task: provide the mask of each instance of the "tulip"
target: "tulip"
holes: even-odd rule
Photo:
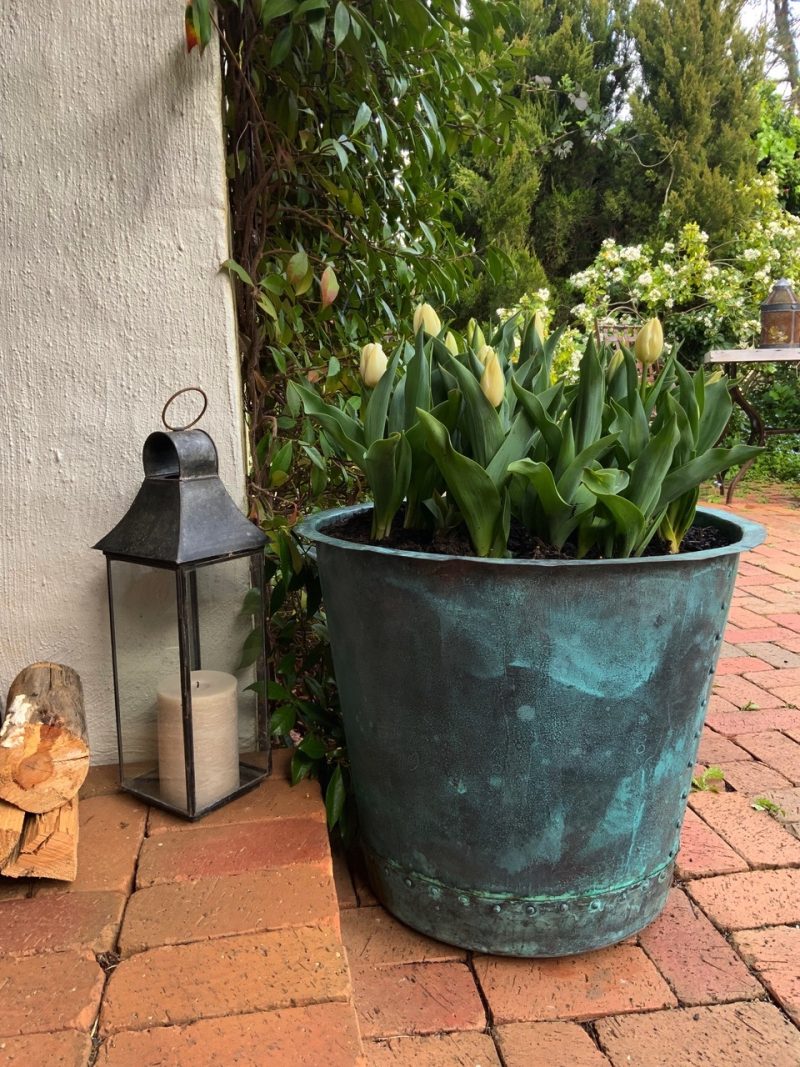
[[[656,318],[650,318],[639,331],[636,337],[634,349],[636,358],[646,367],[654,363],[661,357],[663,349],[663,331],[660,321]]]
[[[449,352],[454,356],[458,354],[459,347],[453,332],[448,331],[444,343]]]
[[[533,323],[533,327],[534,333],[538,336],[540,343],[543,344],[546,336],[546,331],[544,315],[541,310],[537,310],[534,316]]]
[[[501,366],[495,353],[492,350],[490,355],[487,359],[480,383],[481,390],[493,407],[498,407],[504,398],[506,385]]]
[[[375,387],[386,371],[388,364],[388,360],[381,343],[368,343],[361,348],[360,375],[365,385],[369,387]]]
[[[477,358],[485,367],[491,358],[495,356],[494,349],[490,346],[485,344],[477,351]]]
[[[414,333],[417,334],[421,328],[429,335],[434,337],[438,336],[441,330],[441,323],[437,314],[431,305],[424,303],[418,306],[414,312],[413,323]]]
[[[467,328],[467,341],[474,350],[479,351],[485,344],[485,337],[480,327],[477,323],[475,319],[470,319]]]

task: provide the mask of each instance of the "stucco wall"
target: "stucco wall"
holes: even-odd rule
[[[2,364],[2,436],[0,462],[0,700],[17,670],[35,659],[52,659],[73,665],[83,678],[94,761],[116,760],[104,563],[89,547],[121,517],[141,480],[141,446],[149,431],[159,428],[162,403],[176,388],[198,382],[209,394],[209,411],[201,424],[217,441],[223,480],[238,501],[244,494],[243,438],[232,298],[228,279],[217,269],[228,253],[218,59],[214,49],[186,56],[183,41],[183,8],[173,0],[85,0],[79,5],[38,0],[3,0],[0,8],[0,360]]]

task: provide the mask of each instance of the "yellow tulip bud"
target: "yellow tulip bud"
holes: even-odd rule
[[[388,364],[388,360],[381,343],[368,343],[361,348],[360,374],[365,385],[372,388],[378,383],[386,371]]]
[[[447,349],[454,356],[458,354],[458,344],[454,335],[452,332],[448,331],[444,342]]]
[[[639,331],[636,337],[634,350],[636,358],[645,366],[655,363],[661,356],[663,349],[663,331],[660,321],[656,318],[650,318]]]
[[[475,351],[479,351],[485,344],[485,337],[480,327],[477,323],[475,319],[470,319],[467,328],[467,340],[470,345]]]
[[[477,359],[485,366],[486,366],[490,358],[494,357],[495,353],[492,347],[484,344],[477,352]]]
[[[537,310],[534,316],[533,323],[533,328],[534,332],[538,337],[541,343],[545,342],[546,332],[544,313],[540,310]]]
[[[413,323],[414,333],[417,334],[421,328],[430,336],[438,336],[441,330],[441,323],[437,314],[431,305],[424,303],[418,306],[414,312]]]
[[[492,351],[486,363],[480,382],[480,388],[492,406],[496,408],[501,404],[505,394],[505,380],[497,355]]]

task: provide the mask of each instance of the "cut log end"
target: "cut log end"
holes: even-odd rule
[[[5,716],[0,734],[0,798],[32,813],[41,814],[59,807],[77,794],[89,770],[89,751],[80,677],[71,668],[56,664],[40,663],[25,668],[14,681],[9,691]]]

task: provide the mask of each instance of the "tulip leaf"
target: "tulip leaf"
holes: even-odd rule
[[[563,439],[561,430],[547,412],[540,398],[533,393],[523,388],[512,377],[512,389],[519,402],[542,435],[551,457],[557,457],[560,452]]]
[[[569,536],[578,525],[581,519],[591,508],[594,502],[594,496],[588,492],[571,502],[564,499],[556,485],[551,469],[546,463],[524,459],[510,465],[509,472],[525,478],[533,488],[543,511],[548,520],[548,533],[550,541],[555,547],[561,549]]]
[[[638,507],[629,500],[615,494],[597,494],[597,500],[600,505],[605,508],[611,517],[617,536],[615,555],[627,557],[635,550],[646,529],[646,517]]]
[[[580,364],[577,390],[571,415],[574,426],[575,447],[579,451],[596,441],[601,434],[603,409],[605,397],[605,384],[603,371],[593,342],[591,338]]]
[[[485,468],[503,443],[504,432],[501,417],[483,394],[478,380],[470,370],[450,355],[449,351],[436,348],[436,359],[454,376],[464,397],[463,429],[478,463]]]
[[[584,468],[581,475],[581,481],[589,490],[597,496],[606,495],[616,495],[626,488],[629,483],[629,476],[625,471],[613,468],[595,470]]]
[[[650,441],[631,467],[631,480],[624,496],[637,506],[646,517],[650,516],[660,497],[662,484],[671,464],[674,451],[679,439],[679,432],[674,414]]]
[[[447,428],[429,413],[419,409],[418,415],[425,431],[427,447],[433,456],[445,481],[448,491],[458,506],[468,530],[476,554],[481,557],[498,554],[497,541],[497,532],[502,524],[504,505],[497,488],[483,467],[454,449]]]
[[[404,398],[405,412],[404,429],[409,430],[417,421],[416,412],[419,407],[428,412],[431,407],[431,388],[430,365],[428,354],[425,350],[425,337],[424,332],[421,328],[417,333],[415,339],[414,352],[407,364]]]
[[[367,451],[364,461],[364,468],[373,496],[373,510],[372,537],[377,540],[382,540],[390,534],[392,522],[404,499],[409,485],[412,469],[412,452],[405,435],[398,433],[386,439],[375,440]]]
[[[732,411],[732,401],[726,380],[721,379],[705,387],[703,408],[700,418],[696,449],[698,454],[702,454],[717,444],[727,425]]]
[[[396,370],[404,347],[402,343],[394,353],[385,372],[380,379],[366,402],[366,408],[363,418],[364,437],[366,446],[370,446],[376,441],[384,436],[387,415],[395,381]]]
[[[680,497],[686,492],[733,466],[738,466],[754,458],[764,450],[760,446],[739,445],[729,448],[713,448],[668,474],[663,480],[658,504],[659,508],[665,507],[674,500]]]

